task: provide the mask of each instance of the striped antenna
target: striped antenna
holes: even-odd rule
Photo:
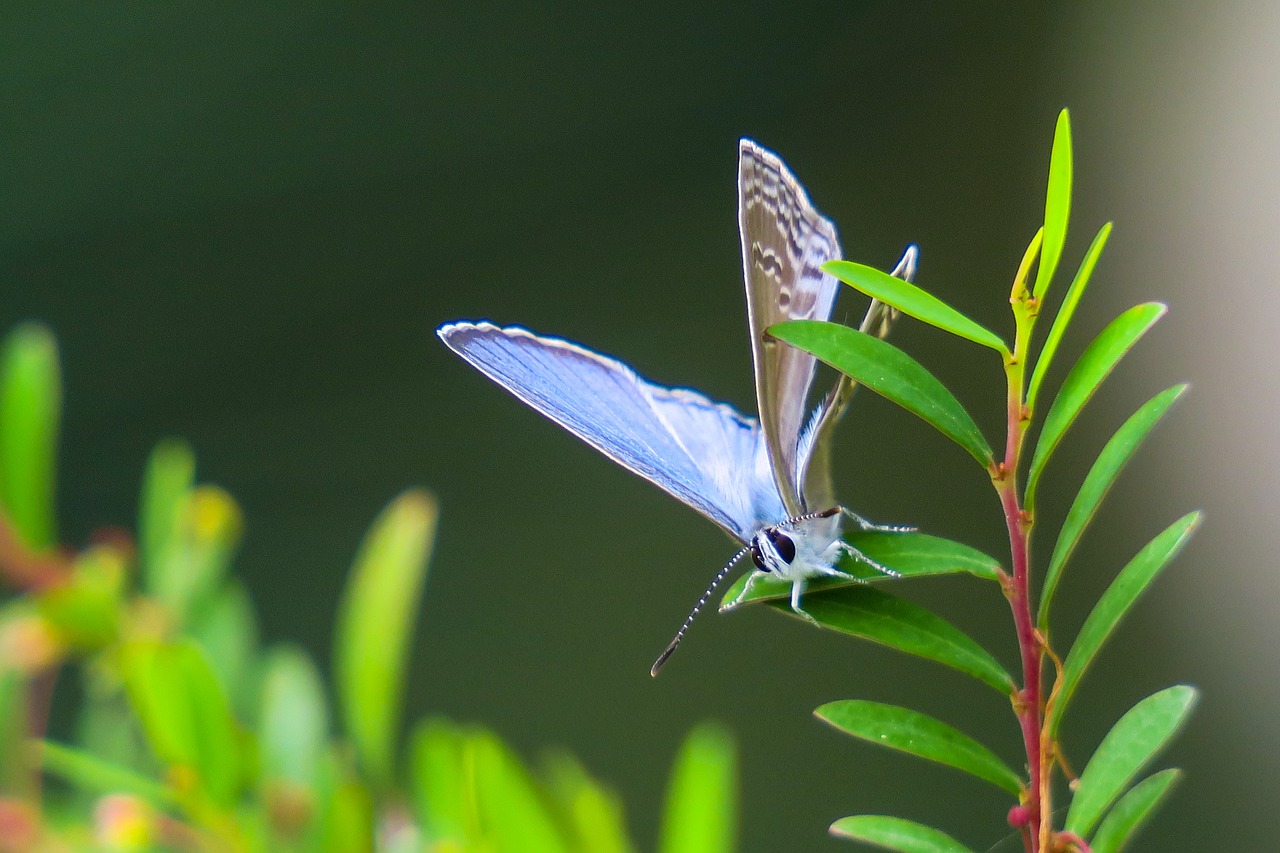
[[[651,676],[656,678],[660,670],[677,649],[694,619],[718,586],[727,576],[738,561],[742,559],[752,549],[749,543],[736,553],[726,565],[719,571],[695,605],[681,626],[664,652],[660,655],[651,668]]]

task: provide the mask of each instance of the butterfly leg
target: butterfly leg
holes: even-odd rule
[[[896,578],[901,577],[900,573],[876,561],[854,546],[842,540],[837,540],[833,545],[837,551],[865,564],[876,571],[887,576]],[[846,573],[833,569],[831,575],[852,578],[865,582],[865,579],[855,577]]]
[[[855,522],[861,530],[871,532],[901,533],[916,532],[917,528],[910,526],[884,525],[875,523],[855,513],[843,506],[833,508],[834,512],[838,512],[843,516]]]
[[[747,597],[751,591],[754,584],[758,578],[768,575],[759,571],[752,571],[748,576],[747,581],[742,590],[728,605],[722,605],[722,613],[725,606],[735,606],[741,604]]]
[[[801,608],[801,598],[806,586],[806,579],[802,578],[792,580],[792,589],[790,601],[791,609],[795,613],[814,625],[820,625],[820,623],[811,615]]]

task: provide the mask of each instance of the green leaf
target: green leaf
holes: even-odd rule
[[[472,792],[466,782],[469,777],[463,770],[464,736],[452,722],[441,718],[434,718],[418,723],[411,737],[410,761],[412,786],[418,818],[425,831],[428,840],[435,843],[451,842],[462,846],[473,833],[478,821]]]
[[[243,719],[255,719],[259,693],[257,659],[258,631],[250,597],[242,584],[234,579],[224,583],[220,589],[208,596],[191,618],[188,633],[206,652],[239,717]]]
[[[265,655],[258,729],[260,772],[262,780],[268,784],[287,782],[308,793],[315,789],[322,773],[329,734],[329,720],[323,682],[309,656],[298,647],[287,645],[273,648]]]
[[[574,838],[573,849],[595,853],[631,853],[633,847],[628,837],[623,809],[617,797],[594,780],[576,759],[565,753],[553,753],[545,762],[549,786],[564,813],[563,822],[569,827]]]
[[[1112,223],[1106,223],[1100,230],[1088,250],[1056,314],[1045,342],[1036,361],[1028,388],[1027,401],[1028,409],[1034,412],[1040,388],[1062,338],[1065,333],[1112,231]]]
[[[62,394],[57,343],[52,333],[43,324],[27,323],[16,328],[7,338],[0,361],[0,505],[24,544],[37,551],[47,550],[57,543],[54,508],[56,456]]]
[[[1047,289],[1059,263],[1066,237],[1070,211],[1073,177],[1073,157],[1070,126],[1068,111],[1063,108],[1058,117],[1052,148],[1046,197],[1043,247],[1033,292],[1035,298],[1042,298]]]
[[[1024,252],[1015,277],[1015,288],[1021,286],[1024,290],[1031,265],[1039,259],[1044,237],[1044,227],[1040,226],[1037,230]],[[1011,295],[1015,298],[1019,295],[1017,290]]]
[[[23,757],[23,745],[29,729],[28,716],[29,697],[27,684],[20,671],[8,667],[9,662],[0,660],[0,796],[26,795],[31,782]],[[0,623],[0,631],[7,627]]]
[[[477,730],[466,739],[463,763],[474,775],[474,795],[477,800],[482,832],[468,849],[545,851],[549,853],[568,852],[570,848],[560,825],[548,808],[546,798],[517,757],[495,735],[483,730]]]
[[[228,492],[218,487],[202,485],[190,491],[181,509],[179,542],[182,570],[168,575],[165,592],[181,617],[200,610],[210,596],[216,596],[229,572],[243,533],[243,517],[238,505]]]
[[[88,667],[82,680],[85,692],[84,700],[78,712],[73,738],[77,749],[102,761],[140,772],[153,766],[137,719],[119,682],[119,671]]]
[[[970,849],[938,830],[901,818],[873,815],[859,815],[840,819],[831,825],[830,831],[833,835],[873,845],[900,853],[972,853]]]
[[[76,558],[68,582],[50,587],[40,593],[37,599],[38,610],[56,629],[61,640],[79,650],[95,651],[111,643],[117,636],[121,614],[121,597],[127,569],[125,555],[112,548],[98,545],[82,553]]]
[[[1089,614],[1065,660],[1056,698],[1047,723],[1051,736],[1056,738],[1065,712],[1078,687],[1080,681],[1103,645],[1124,616],[1159,573],[1187,543],[1201,520],[1200,512],[1192,512],[1177,521],[1148,543],[1120,572]]]
[[[34,743],[34,754],[43,771],[87,791],[98,793],[126,793],[135,795],[157,807],[164,808],[176,805],[176,797],[169,788],[128,768],[117,765],[70,746],[45,740]]]
[[[150,456],[144,476],[139,517],[139,551],[144,589],[163,600],[168,596],[167,590],[174,585],[173,575],[180,575],[185,569],[181,536],[183,515],[188,496],[194,487],[195,459],[189,445],[176,440],[166,440],[157,445]]]
[[[907,354],[887,342],[844,326],[820,321],[796,320],[769,327],[768,334],[811,354],[869,388],[919,416],[964,448],[986,468],[992,464],[991,448],[970,416],[952,394],[930,373]]]
[[[1084,480],[1059,533],[1046,573],[1039,606],[1038,623],[1042,631],[1047,630],[1050,604],[1055,593],[1063,570],[1103,501],[1125,466],[1162,417],[1189,387],[1184,384],[1166,390],[1147,402],[1125,422],[1106,444]]]
[[[320,821],[319,844],[306,846],[307,850],[318,849],[324,853],[374,853],[375,830],[373,808],[369,792],[337,749],[330,749],[326,763],[319,810]]]
[[[822,265],[823,270],[861,292],[910,316],[955,335],[995,350],[1003,355],[1009,355],[1008,348],[1000,337],[910,282],[883,272],[872,267],[843,260],[835,260]]]
[[[1145,303],[1128,310],[1111,322],[1086,349],[1069,373],[1045,418],[1029,470],[1026,491],[1026,504],[1029,512],[1033,507],[1035,491],[1043,468],[1066,432],[1076,419],[1085,405],[1121,359],[1143,335],[1167,310],[1163,304]]]
[[[168,663],[182,680],[186,692],[187,712],[195,757],[195,769],[206,790],[215,801],[225,806],[233,805],[238,791],[242,769],[240,732],[232,712],[229,700],[206,654],[194,641],[183,639],[172,646]]]
[[[1156,773],[1136,785],[1121,798],[1103,820],[1090,842],[1091,853],[1120,853],[1157,809],[1165,797],[1180,779],[1181,771],[1175,768]]]
[[[134,642],[124,650],[122,661],[127,692],[154,752],[159,759],[182,774],[193,774],[203,788],[218,804],[229,805],[233,802],[239,785],[241,769],[240,737],[227,697],[202,649],[190,639],[182,639],[170,644],[142,641]]]
[[[426,492],[411,490],[396,498],[374,522],[355,561],[340,607],[335,643],[336,692],[346,728],[362,764],[378,785],[387,786],[392,782],[407,656],[433,539],[438,507]]]
[[[973,677],[1006,696],[1014,690],[1013,680],[1006,670],[981,646],[950,623],[919,606],[866,585],[855,585],[817,594],[806,594],[802,600],[802,609],[815,621],[823,626],[940,663]],[[793,612],[787,601],[770,601],[768,605],[797,618],[804,618]]]
[[[736,849],[738,810],[736,749],[732,737],[721,726],[702,724],[694,729],[685,740],[676,759],[668,789],[658,849],[663,853],[726,853]]]
[[[1122,717],[1105,737],[1090,760],[1079,780],[1065,823],[1065,830],[1087,837],[1104,812],[1140,770],[1172,737],[1185,721],[1196,699],[1196,691],[1189,686],[1179,685],[1159,692],[1141,701]]]
[[[255,777],[273,836],[273,847],[312,849],[322,840],[324,829],[320,810],[326,796],[329,725],[329,716],[321,676],[306,653],[290,644],[270,649],[263,661],[259,706],[253,717],[257,719],[258,768]]]
[[[853,529],[843,533],[842,539],[872,560],[906,578],[966,573],[985,580],[996,580],[1000,565],[994,558],[969,546],[950,540],[916,532],[893,532]],[[752,581],[750,572],[738,579],[723,596],[720,611],[727,612],[752,602],[790,597],[791,582],[770,576],[758,575]],[[854,578],[817,578],[808,583],[806,595],[868,581],[886,580],[887,576],[852,556],[843,555],[837,567]]]
[[[1012,769],[990,750],[967,735],[932,717],[906,708],[863,700],[844,700],[821,705],[814,713],[820,719],[852,736],[955,768],[992,783],[1016,796],[1022,791],[1023,783]]]

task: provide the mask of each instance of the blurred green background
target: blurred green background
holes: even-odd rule
[[[436,712],[493,726],[524,752],[563,744],[624,796],[640,841],[651,841],[670,756],[692,723],[712,715],[742,738],[744,850],[837,849],[825,826],[843,814],[880,811],[929,821],[978,848],[1002,839],[1005,798],[958,774],[871,749],[823,728],[809,714],[821,702],[853,696],[926,708],[1019,760],[1008,705],[955,674],[762,612],[703,618],[659,681],[646,670],[732,546],[712,526],[532,414],[449,354],[432,333],[445,320],[486,317],[564,336],[624,359],[656,381],[692,386],[749,410],[752,396],[735,218],[736,139],[749,135],[782,154],[840,229],[847,257],[888,267],[908,240],[922,244],[920,283],[991,327],[1006,329],[1008,281],[1038,220],[1054,116],[1068,105],[1075,129],[1077,188],[1067,267],[1105,219],[1118,225],[1066,354],[1126,306],[1152,298],[1171,302],[1172,314],[1108,384],[1051,467],[1042,502],[1046,527],[1060,520],[1085,468],[1119,421],[1157,390],[1189,378],[1194,390],[1115,491],[1060,594],[1060,631],[1073,630],[1115,571],[1160,528],[1190,508],[1207,510],[1207,527],[1121,631],[1087,682],[1065,741],[1078,766],[1116,717],[1141,697],[1178,680],[1202,686],[1204,702],[1168,758],[1190,775],[1138,849],[1267,849],[1277,780],[1277,576],[1272,539],[1280,457],[1275,444],[1276,221],[1280,13],[1263,3],[988,4],[841,3],[788,6],[725,3],[627,9],[583,4],[66,4],[9,9],[0,36],[0,286],[4,323],[41,318],[59,335],[67,395],[59,496],[64,540],[79,544],[100,523],[131,525],[144,459],[159,436],[182,435],[196,448],[204,478],[241,500],[249,528],[239,567],[256,601],[267,640],[296,637],[326,661],[337,594],[364,529],[387,500],[411,483],[436,491],[444,511],[412,666],[406,717]],[[843,500],[876,521],[907,523],[1002,554],[999,506],[980,472],[931,428],[865,394],[843,428],[837,465]],[[994,434],[1003,401],[998,364],[973,348],[906,321],[893,338],[943,377]],[[974,583],[952,578],[917,591],[1010,663],[1016,658],[1007,606]]]

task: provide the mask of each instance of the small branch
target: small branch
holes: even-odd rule
[[[70,577],[70,561],[58,550],[46,553],[36,553],[21,541],[11,522],[0,514],[0,578],[20,591],[40,591],[64,582]]]
[[[1062,832],[1055,835],[1056,840],[1071,845],[1077,853],[1093,853],[1088,843],[1077,834],[1069,832]]]

